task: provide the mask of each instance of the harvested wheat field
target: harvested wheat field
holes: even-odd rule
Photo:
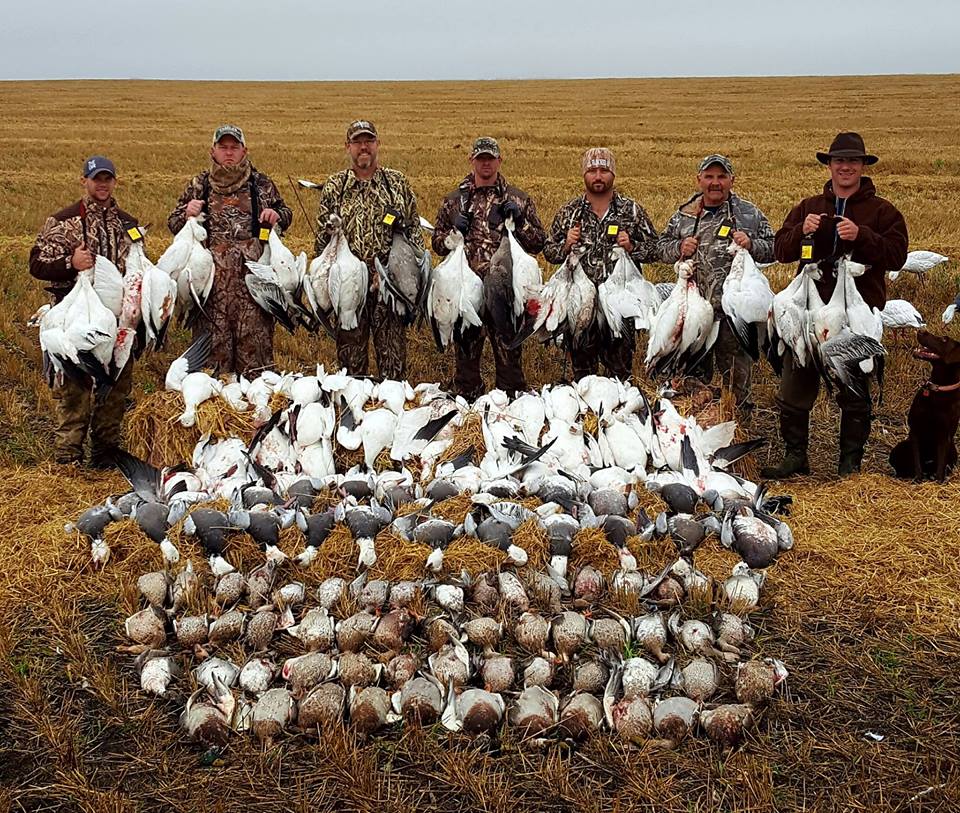
[[[51,465],[52,399],[41,378],[36,332],[24,323],[46,297],[27,271],[28,252],[44,218],[77,198],[80,161],[91,153],[105,153],[118,163],[120,205],[154,227],[147,246],[154,259],[167,244],[166,218],[189,177],[204,168],[211,131],[224,120],[245,128],[253,164],[276,179],[295,216],[289,246],[309,250],[313,238],[286,176],[320,179],[343,166],[344,126],[359,116],[374,120],[381,134],[381,162],[408,173],[425,217],[433,220],[442,197],[465,175],[468,146],[478,134],[494,135],[504,149],[503,175],[530,193],[547,224],[562,203],[580,192],[579,155],[590,144],[609,145],[618,156],[618,188],[642,202],[658,229],[692,192],[697,160],[711,151],[729,155],[739,173],[734,190],[761,206],[776,229],[793,203],[820,189],[827,175],[813,157],[840,130],[858,130],[881,161],[872,173],[880,192],[904,211],[912,249],[932,249],[952,258],[922,281],[906,273],[890,286],[889,296],[910,299],[937,333],[940,314],[960,288],[960,230],[952,206],[960,165],[960,77],[908,76],[833,78],[366,84],[249,84],[148,82],[0,83],[0,201],[0,276],[4,306],[0,315],[0,553],[0,809],[81,811],[188,810],[434,811],[957,810],[960,802],[960,485],[900,483],[888,477],[887,452],[905,433],[905,411],[927,368],[912,358],[913,331],[887,338],[887,380],[861,476],[836,479],[837,409],[822,398],[814,411],[812,475],[783,487],[795,500],[790,520],[797,544],[770,572],[759,617],[758,648],[781,656],[791,673],[786,685],[744,746],[728,754],[704,740],[688,740],[675,751],[632,749],[606,737],[576,749],[526,750],[510,737],[481,747],[436,729],[389,734],[364,742],[348,731],[317,741],[291,734],[266,751],[240,736],[214,761],[183,739],[176,720],[185,698],[151,699],[139,690],[130,655],[120,654],[122,619],[135,607],[135,574],[161,563],[154,548],[123,534],[112,542],[119,554],[102,573],[90,570],[88,548],[62,529],[84,509],[125,487],[120,476]],[[165,351],[143,358],[136,369],[130,448],[148,449],[144,436],[174,413],[168,398],[148,412],[169,361],[186,347],[186,333],[175,331]],[[277,332],[277,367],[296,370],[335,360],[331,341]],[[450,381],[453,355],[438,356],[426,331],[410,334],[410,379]],[[758,365],[754,387],[758,407],[748,433],[776,438],[773,375]],[[535,347],[524,353],[530,383],[558,380],[566,370],[558,351]],[[792,268],[768,268],[775,291],[787,284]],[[671,268],[650,267],[656,281],[669,279]],[[312,213],[311,192],[300,193]],[[189,448],[171,441],[169,453]]]

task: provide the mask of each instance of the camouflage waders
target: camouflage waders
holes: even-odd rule
[[[607,375],[626,381],[631,377],[636,343],[636,333],[631,329],[625,330],[619,339],[614,339],[599,330],[595,322],[587,333],[583,341],[576,347],[569,347],[573,371],[573,380],[579,380],[585,376],[597,374],[600,362],[604,366]]]
[[[336,325],[336,342],[338,363],[352,376],[367,376],[369,367],[368,344],[371,334],[378,372],[380,377],[401,380],[405,377],[406,365],[406,329],[398,315],[381,301],[377,291],[368,292],[365,305],[358,313],[358,326],[351,330],[345,330]]]
[[[83,384],[65,376],[62,385],[54,387],[52,392],[55,403],[56,418],[55,443],[55,460],[61,463],[82,462],[84,442],[89,429],[91,437],[91,465],[108,465],[112,456],[121,446],[121,428],[127,400],[132,388],[133,361],[127,364],[102,405],[94,405],[92,382],[89,378]]]
[[[481,360],[485,339],[489,338],[495,365],[495,386],[511,394],[526,391],[527,385],[522,366],[522,352],[520,348],[510,349],[501,337],[497,335],[492,326],[486,323],[480,328],[469,328],[460,340],[455,342],[456,360],[456,369],[454,381],[455,391],[469,400],[473,400],[483,394],[485,390],[481,374]]]

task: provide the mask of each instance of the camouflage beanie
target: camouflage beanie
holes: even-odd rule
[[[616,175],[616,163],[612,151],[604,147],[594,147],[586,150],[582,157],[581,161],[582,173],[585,174],[589,169],[597,167],[608,169],[612,174]]]

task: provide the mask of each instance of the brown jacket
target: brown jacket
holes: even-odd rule
[[[122,274],[125,270],[125,259],[132,242],[126,230],[138,224],[136,218],[120,209],[112,198],[104,205],[86,197],[47,218],[29,255],[29,272],[34,277],[52,284],[46,288],[59,302],[73,286],[77,273],[70,263],[75,249],[85,246],[95,254],[104,256],[115,264]]]
[[[836,280],[834,260],[850,252],[852,260],[868,266],[867,272],[856,278],[856,286],[868,305],[882,309],[886,302],[886,272],[900,269],[906,261],[908,241],[907,229],[903,216],[892,203],[878,196],[872,180],[863,175],[859,190],[846,201],[844,215],[858,225],[859,232],[855,242],[837,240],[833,221],[825,218],[814,235],[813,260],[820,264],[823,274],[816,287],[825,302],[832,295]],[[809,214],[835,215],[837,208],[837,199],[832,190],[832,181],[827,181],[822,194],[802,200],[789,214],[775,236],[774,249],[777,262],[788,263],[800,260],[804,218]]]

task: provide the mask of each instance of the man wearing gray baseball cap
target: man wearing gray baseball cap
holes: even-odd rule
[[[31,275],[50,284],[46,289],[58,303],[73,287],[79,273],[93,269],[97,255],[109,259],[123,275],[127,256],[134,239],[142,239],[136,218],[120,209],[113,196],[117,183],[117,171],[113,162],[105,156],[95,155],[86,159],[81,166],[82,199],[72,205],[48,217],[30,253],[29,266]],[[53,392],[56,420],[54,456],[57,463],[82,463],[84,443],[89,430],[91,441],[90,466],[96,468],[110,468],[121,445],[121,426],[127,398],[131,390],[133,361],[131,357],[121,370],[115,370],[112,381],[94,381],[76,366],[57,376],[51,365],[45,363],[44,372]],[[110,386],[102,400],[93,398],[94,387],[101,396],[105,386]]]
[[[502,158],[500,144],[493,137],[481,136],[474,141],[469,157],[471,172],[444,198],[437,216],[432,241],[433,250],[441,257],[450,253],[445,240],[454,229],[463,233],[465,250],[471,268],[481,279],[487,274],[492,257],[501,244],[507,218],[512,218],[516,238],[525,251],[534,255],[542,250],[546,236],[532,200],[524,191],[508,183],[500,172]],[[509,347],[513,337],[498,334],[490,314],[483,313],[484,326],[469,328],[455,337],[456,367],[454,386],[457,393],[471,400],[485,392],[481,372],[481,359],[485,338],[489,338],[495,366],[495,385],[511,394],[525,390],[527,386],[522,367],[522,349]]]
[[[721,305],[723,283],[730,271],[734,256],[728,251],[731,244],[747,249],[757,263],[773,262],[773,232],[765,216],[756,205],[738,196],[732,190],[736,176],[730,158],[714,152],[698,162],[696,179],[697,191],[674,213],[657,243],[661,261],[671,263],[694,257],[698,286],[702,295],[709,298],[720,325],[719,334],[711,352],[693,372],[695,378],[707,384],[712,378],[715,367],[719,370],[723,387],[730,387],[746,418],[753,406],[749,399],[753,358],[739,343],[733,330],[723,316]]]

